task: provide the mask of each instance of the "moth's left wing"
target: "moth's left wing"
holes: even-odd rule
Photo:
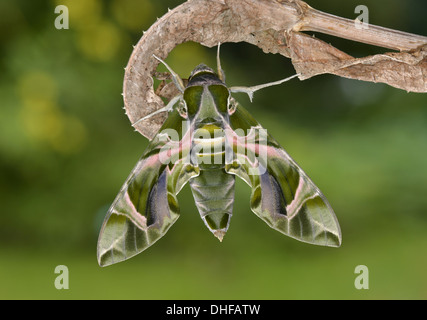
[[[285,151],[259,124],[244,108],[238,105],[235,111],[230,117],[230,126],[226,131],[228,143],[232,146],[234,153],[234,160],[226,166],[226,172],[238,175],[252,187],[251,204],[252,211],[268,224],[272,228],[298,240],[314,244],[335,247],[341,245],[341,234],[339,225],[333,210],[325,197],[305,173]],[[240,129],[241,135],[237,133]]]
[[[190,143],[189,134],[178,138],[179,141],[171,140],[169,135],[164,129],[172,129],[179,133],[181,120],[177,111],[173,111],[166,121],[160,132],[150,143],[141,159],[137,164],[123,186],[108,212],[100,232],[98,243],[98,261],[101,266],[113,264],[127,259],[146,249],[166,233],[166,232],[179,216],[179,208],[176,195],[187,181],[198,174],[198,170],[188,163],[185,158],[189,151]]]

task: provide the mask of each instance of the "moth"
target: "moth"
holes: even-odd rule
[[[186,183],[190,185],[197,209],[207,228],[221,241],[228,230],[233,209],[235,176],[246,182],[252,190],[250,200],[251,210],[272,228],[295,239],[312,244],[336,247],[341,245],[341,231],[333,210],[323,194],[297,164],[258,122],[230,95],[234,92],[246,92],[252,101],[253,93],[260,89],[285,82],[291,78],[252,87],[226,87],[224,73],[220,65],[218,45],[217,73],[202,63],[192,71],[186,86],[178,75],[162,60],[154,56],[167,67],[180,93],[163,108],[139,121],[159,112],[168,112],[168,117],[145,151],[121,189],[105,217],[99,236],[97,254],[99,265],[106,266],[123,261],[145,250],[163,236],[179,217],[178,194]]]

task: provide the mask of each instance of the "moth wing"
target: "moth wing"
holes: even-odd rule
[[[235,174],[248,183],[252,187],[251,202],[251,210],[271,227],[276,230],[298,240],[313,244],[336,247],[341,245],[341,231],[336,217],[333,210],[325,197],[312,181],[286,152],[259,124],[244,108],[238,105],[235,112],[230,116],[230,127],[227,131],[227,138],[233,149],[235,157],[234,162],[226,167],[227,172]],[[238,136],[235,132],[240,129],[249,134],[245,136]]]
[[[179,133],[180,126],[175,123],[182,120],[174,110],[150,144],[124,184],[109,210],[106,216],[99,235],[97,251],[99,266],[105,266],[123,261],[143,251],[164,235],[179,216],[179,208],[176,195],[189,179],[198,174],[197,169],[186,163],[185,156],[189,150],[189,143],[188,134],[179,141],[174,141],[166,134],[164,129],[172,129]]]

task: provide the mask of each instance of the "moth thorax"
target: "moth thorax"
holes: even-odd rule
[[[207,124],[195,131],[193,137],[193,144],[191,154],[193,164],[197,164],[201,169],[212,168],[222,168],[225,166],[226,146],[225,142],[226,140],[224,130],[215,125]]]

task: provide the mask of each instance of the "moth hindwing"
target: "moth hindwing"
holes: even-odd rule
[[[243,179],[252,189],[250,202],[251,210],[272,228],[298,240],[318,245],[341,246],[341,233],[335,214],[325,197],[304,172],[286,152],[248,112],[231,97],[230,92],[245,92],[252,96],[253,92],[265,86],[278,84],[282,81],[254,87],[227,87],[224,82],[224,74],[220,67],[217,73],[202,63],[194,69],[186,86],[167,65],[180,92],[164,110],[170,112],[167,119],[157,134],[150,142],[143,155],[124,184],[109,210],[102,226],[98,242],[98,261],[101,267],[125,260],[143,251],[164,235],[179,216],[179,207],[176,195],[186,183],[190,185],[197,208],[206,227],[221,241],[228,229],[233,210],[235,176]]]

